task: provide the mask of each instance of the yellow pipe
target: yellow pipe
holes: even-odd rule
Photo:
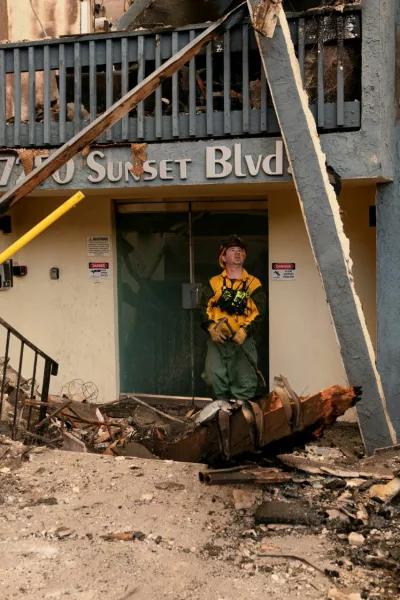
[[[82,192],[78,192],[69,199],[49,215],[0,254],[0,265],[2,264],[40,234],[62,216],[81,201],[85,197]]]

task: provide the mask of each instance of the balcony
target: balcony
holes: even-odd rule
[[[207,25],[196,25],[175,30],[141,31],[79,36],[34,42],[0,44],[0,81],[7,81],[0,91],[0,147],[54,147],[66,142],[207,27]],[[155,93],[99,138],[98,143],[143,142],[272,135],[279,134],[279,128],[263,71],[254,35],[248,22],[243,22],[206,47],[174,76],[164,81]],[[299,60],[303,79],[319,131],[327,132],[359,129],[361,124],[361,12],[353,9],[340,13],[288,15],[292,37]]]

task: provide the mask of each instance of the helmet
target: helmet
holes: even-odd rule
[[[246,243],[240,238],[236,235],[232,235],[221,243],[221,245],[218,251],[218,261],[221,268],[225,268],[225,264],[222,259],[227,250],[232,247],[241,247],[244,252],[246,258],[248,247]]]

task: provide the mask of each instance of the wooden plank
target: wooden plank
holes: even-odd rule
[[[43,124],[44,132],[44,144],[50,144],[50,114],[51,92],[51,81],[50,58],[50,47],[45,45],[44,49],[44,104],[43,113],[44,126]]]
[[[176,71],[172,76],[172,133],[174,137],[179,137],[179,75],[179,71]],[[172,32],[172,55],[174,55],[178,52],[179,44],[179,36],[178,32]]]
[[[138,80],[138,85],[144,80],[145,72],[144,40],[144,36],[139,36],[138,41]],[[143,139],[144,137],[144,123],[145,111],[144,102],[139,102],[137,109],[137,134],[138,138]]]
[[[81,115],[82,93],[81,68],[81,46],[79,42],[75,42],[74,45],[74,131],[75,135],[78,134],[81,129]]]
[[[224,134],[231,134],[231,64],[230,41],[230,33],[228,30],[224,35],[224,40],[223,44],[224,50]]]
[[[20,183],[16,185],[0,198],[0,214],[4,213],[20,199],[31,192],[78,153],[93,142],[96,138],[119,120],[142,101],[153,93],[158,86],[165,78],[170,76],[188,62],[205,44],[221,35],[225,30],[230,28],[242,19],[244,14],[243,6],[239,6],[228,14],[211,25],[195,39],[148,76],[125,96],[118,101],[109,109],[55,152],[48,160],[38,167]]]
[[[121,41],[121,97],[124,97],[128,93],[129,87],[129,73],[128,50],[128,38],[122,38]],[[122,137],[125,141],[129,139],[129,115],[125,114],[122,118]]]
[[[243,93],[242,97],[243,123],[243,132],[248,134],[249,130],[249,29],[247,24],[242,26],[242,87]]]
[[[298,21],[298,57],[300,68],[301,75],[303,84],[304,84],[304,78],[305,56],[305,19],[301,17]]]
[[[337,127],[344,127],[344,65],[343,61],[344,45],[344,19],[341,15],[337,20],[338,33],[337,35],[338,39],[337,52]]]
[[[317,88],[318,92],[317,97],[318,108],[317,119],[317,123],[319,128],[324,128],[324,111],[325,101],[324,78],[324,53],[323,30],[323,21],[320,19],[318,23],[318,40],[317,77]]]
[[[189,63],[189,136],[196,136],[196,98],[197,94],[196,73],[196,60],[194,56]],[[190,34],[190,41],[194,40],[196,35],[195,31],[191,29]]]
[[[212,43],[208,43],[206,50],[206,105],[207,127],[207,135],[213,135],[214,131],[213,119],[214,115],[213,104],[213,62],[212,47]]]
[[[89,44],[89,97],[90,119],[91,123],[96,119],[97,113],[97,78],[96,55],[96,42],[92,40]]]
[[[19,48],[15,48],[13,53],[14,55],[14,145],[19,147],[20,143],[21,121],[21,82],[20,59],[20,52]]]
[[[28,82],[29,94],[28,108],[29,114],[29,145],[35,145],[35,136],[36,114],[36,83],[35,60],[35,56],[34,47],[29,47],[28,51],[29,59],[29,84]]]
[[[261,65],[261,101],[260,118],[261,116],[260,123],[260,128],[261,132],[268,132],[268,91],[266,78],[264,70]]]
[[[112,106],[113,102],[113,43],[112,39],[107,39],[106,44],[106,109],[108,109]],[[113,129],[111,126],[106,133],[106,140],[110,143],[113,139]]]
[[[161,139],[163,136],[163,121],[162,114],[163,110],[162,103],[162,82],[157,88],[155,94],[155,135],[157,139]],[[156,69],[160,68],[162,64],[161,54],[161,50],[162,36],[159,34],[157,34],[156,39],[156,44],[155,65]]]
[[[63,43],[59,47],[59,143],[65,143],[66,137],[66,75],[65,52],[65,47]]]
[[[284,10],[279,15],[279,25],[272,40],[255,33],[270,89],[298,196],[305,224],[323,285],[345,369],[350,385],[362,386],[363,396],[357,407],[360,427],[367,453],[372,453],[375,448],[392,445],[396,440],[396,435],[388,414],[386,402],[379,374],[376,367],[375,355],[360,301],[355,290],[349,246],[349,242],[344,233],[337,198],[327,176],[325,161],[315,123],[308,105],[308,98],[303,88],[300,71]],[[247,0],[251,16],[258,0]]]

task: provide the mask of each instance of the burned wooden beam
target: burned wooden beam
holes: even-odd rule
[[[282,8],[282,0],[257,0],[253,7],[252,24],[255,31],[268,38],[272,38],[278,21],[279,14]]]
[[[372,453],[376,447],[393,445],[396,441],[396,435],[389,416],[380,377],[376,367],[375,355],[360,301],[355,288],[348,240],[344,233],[338,202],[332,186],[329,181],[325,165],[326,158],[322,151],[316,125],[308,104],[308,99],[303,87],[300,69],[284,11],[279,12],[279,24],[272,39],[260,34],[260,22],[255,23],[255,17],[263,0],[247,0],[261,57],[294,180],[306,228],[323,285],[349,383],[363,388],[363,397],[357,409],[362,436],[367,453]]]
[[[347,387],[333,386],[311,396],[300,398],[301,426],[295,428],[288,416],[287,411],[278,395],[274,392],[255,401],[245,402],[240,406],[231,407],[228,440],[222,440],[223,433],[219,425],[218,413],[210,420],[199,426],[191,434],[184,433],[174,441],[155,439],[149,442],[149,449],[160,457],[179,461],[202,462],[215,465],[226,460],[226,447],[229,443],[229,457],[234,457],[249,452],[257,452],[273,442],[291,436],[298,431],[321,432],[325,426],[332,425],[338,417],[342,415],[359,400],[359,390]]]
[[[91,143],[121,118],[154,92],[164,79],[171,76],[196,55],[206,43],[219,37],[224,32],[241,20],[246,12],[245,2],[214,23],[157,69],[89,125],[61,147],[44,162],[27,176],[21,183],[16,185],[3,196],[0,201],[0,215],[7,211],[19,200],[34,190],[50,176]]]

